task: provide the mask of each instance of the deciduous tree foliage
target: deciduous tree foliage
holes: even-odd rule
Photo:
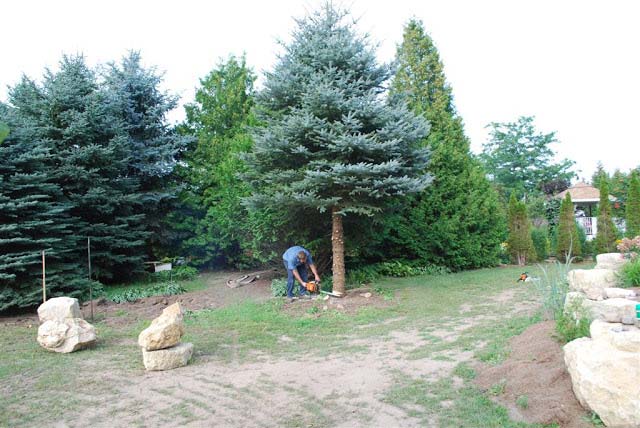
[[[556,254],[557,258],[564,262],[570,257],[578,257],[582,255],[581,243],[579,238],[578,227],[576,223],[573,203],[568,192],[562,201],[559,218]]]
[[[423,190],[430,180],[423,172],[428,158],[427,150],[416,149],[416,143],[427,135],[428,128],[424,120],[410,112],[405,104],[382,99],[390,72],[389,67],[377,64],[374,50],[365,36],[358,35],[347,19],[347,14],[329,4],[298,22],[290,44],[283,46],[284,50],[272,72],[266,73],[265,88],[259,95],[258,100],[265,126],[256,130],[254,150],[248,155],[247,177],[254,193],[246,202],[253,208],[268,206],[314,208],[321,212],[331,212],[332,225],[333,285],[335,292],[344,292],[345,287],[343,217],[348,214],[373,215],[380,212],[383,201],[397,195],[406,195]]]
[[[529,261],[535,260],[535,251],[531,236],[531,225],[528,216],[525,204],[516,200],[515,195],[511,194],[508,209],[509,234],[507,241],[510,253],[513,259],[521,266],[525,265]]]
[[[436,47],[420,21],[413,19],[405,26],[402,44],[397,48],[396,60],[398,67],[391,86],[394,94],[405,97],[411,109],[428,120],[431,126],[429,134],[420,144],[432,150],[428,171],[433,177],[433,183],[419,194],[405,201],[406,205],[401,209],[395,222],[387,221],[387,234],[394,242],[395,250],[409,258],[417,258],[424,262],[445,266],[457,270],[491,265],[497,263],[500,243],[504,240],[506,229],[503,213],[496,193],[490,185],[480,164],[471,154],[468,139],[464,133],[462,120],[455,110],[451,87],[446,81],[442,62]]]
[[[533,117],[521,117],[515,122],[490,124],[490,139],[483,147],[481,158],[485,165],[488,173],[492,175],[494,181],[507,197],[513,192],[517,198],[527,197],[531,194],[539,193],[546,183],[558,180],[568,182],[576,175],[569,170],[575,162],[565,159],[557,163],[553,163],[554,153],[550,145],[556,142],[555,132],[544,134],[536,131]]]
[[[611,216],[611,205],[609,199],[609,191],[608,180],[604,177],[600,177],[600,195],[599,208],[597,220],[596,247],[597,253],[607,253],[616,251],[615,243],[617,232]]]
[[[640,235],[640,180],[638,171],[633,171],[630,178],[628,194],[626,202],[625,221],[626,219],[626,237],[633,238]]]

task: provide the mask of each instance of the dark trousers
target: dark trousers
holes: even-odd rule
[[[284,265],[288,275],[287,282],[287,296],[290,298],[294,296],[293,291],[296,280],[292,270],[288,269],[288,265],[285,260]],[[296,268],[299,274],[301,279],[306,283],[308,279],[308,275],[307,271],[306,264],[302,264]],[[301,285],[299,287],[299,292],[301,295],[307,293],[306,288]]]

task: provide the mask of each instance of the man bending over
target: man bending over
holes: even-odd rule
[[[300,283],[299,292],[302,297],[308,297],[309,295],[305,286],[308,276],[307,267],[308,265],[315,277],[316,282],[320,283],[320,277],[318,273],[309,251],[300,246],[294,246],[285,251],[283,257],[284,265],[287,271],[288,276],[287,285],[287,296],[291,302],[294,298],[294,292],[293,294],[295,279]]]

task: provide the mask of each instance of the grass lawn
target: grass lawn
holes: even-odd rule
[[[217,309],[187,312],[185,342],[193,342],[196,354],[190,366],[169,372],[145,373],[135,338],[147,323],[113,327],[97,321],[99,343],[94,348],[67,355],[52,354],[39,347],[35,339],[37,326],[6,326],[0,332],[0,426],[37,426],[62,424],[68,426],[143,426],[159,424],[170,426],[380,426],[501,427],[524,427],[535,426],[510,421],[505,409],[494,404],[470,383],[475,374],[470,365],[476,360],[499,364],[508,354],[507,340],[538,320],[539,299],[532,284],[516,284],[521,268],[510,267],[478,270],[439,276],[382,279],[373,288],[389,298],[388,305],[363,308],[353,315],[325,308],[322,299],[312,303],[307,311],[294,315],[287,311],[282,299],[259,303],[249,301]],[[189,286],[193,291],[204,287],[197,279]],[[291,413],[289,403],[300,402]],[[529,268],[530,275],[537,275],[536,268]]]

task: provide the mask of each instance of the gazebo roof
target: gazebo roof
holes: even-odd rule
[[[579,182],[575,184],[575,185],[556,195],[555,198],[562,199],[566,196],[568,192],[571,196],[572,202],[576,203],[583,202],[599,202],[600,198],[600,193],[598,188],[589,185],[583,182]],[[615,201],[618,199],[613,196],[609,194],[609,201]]]

